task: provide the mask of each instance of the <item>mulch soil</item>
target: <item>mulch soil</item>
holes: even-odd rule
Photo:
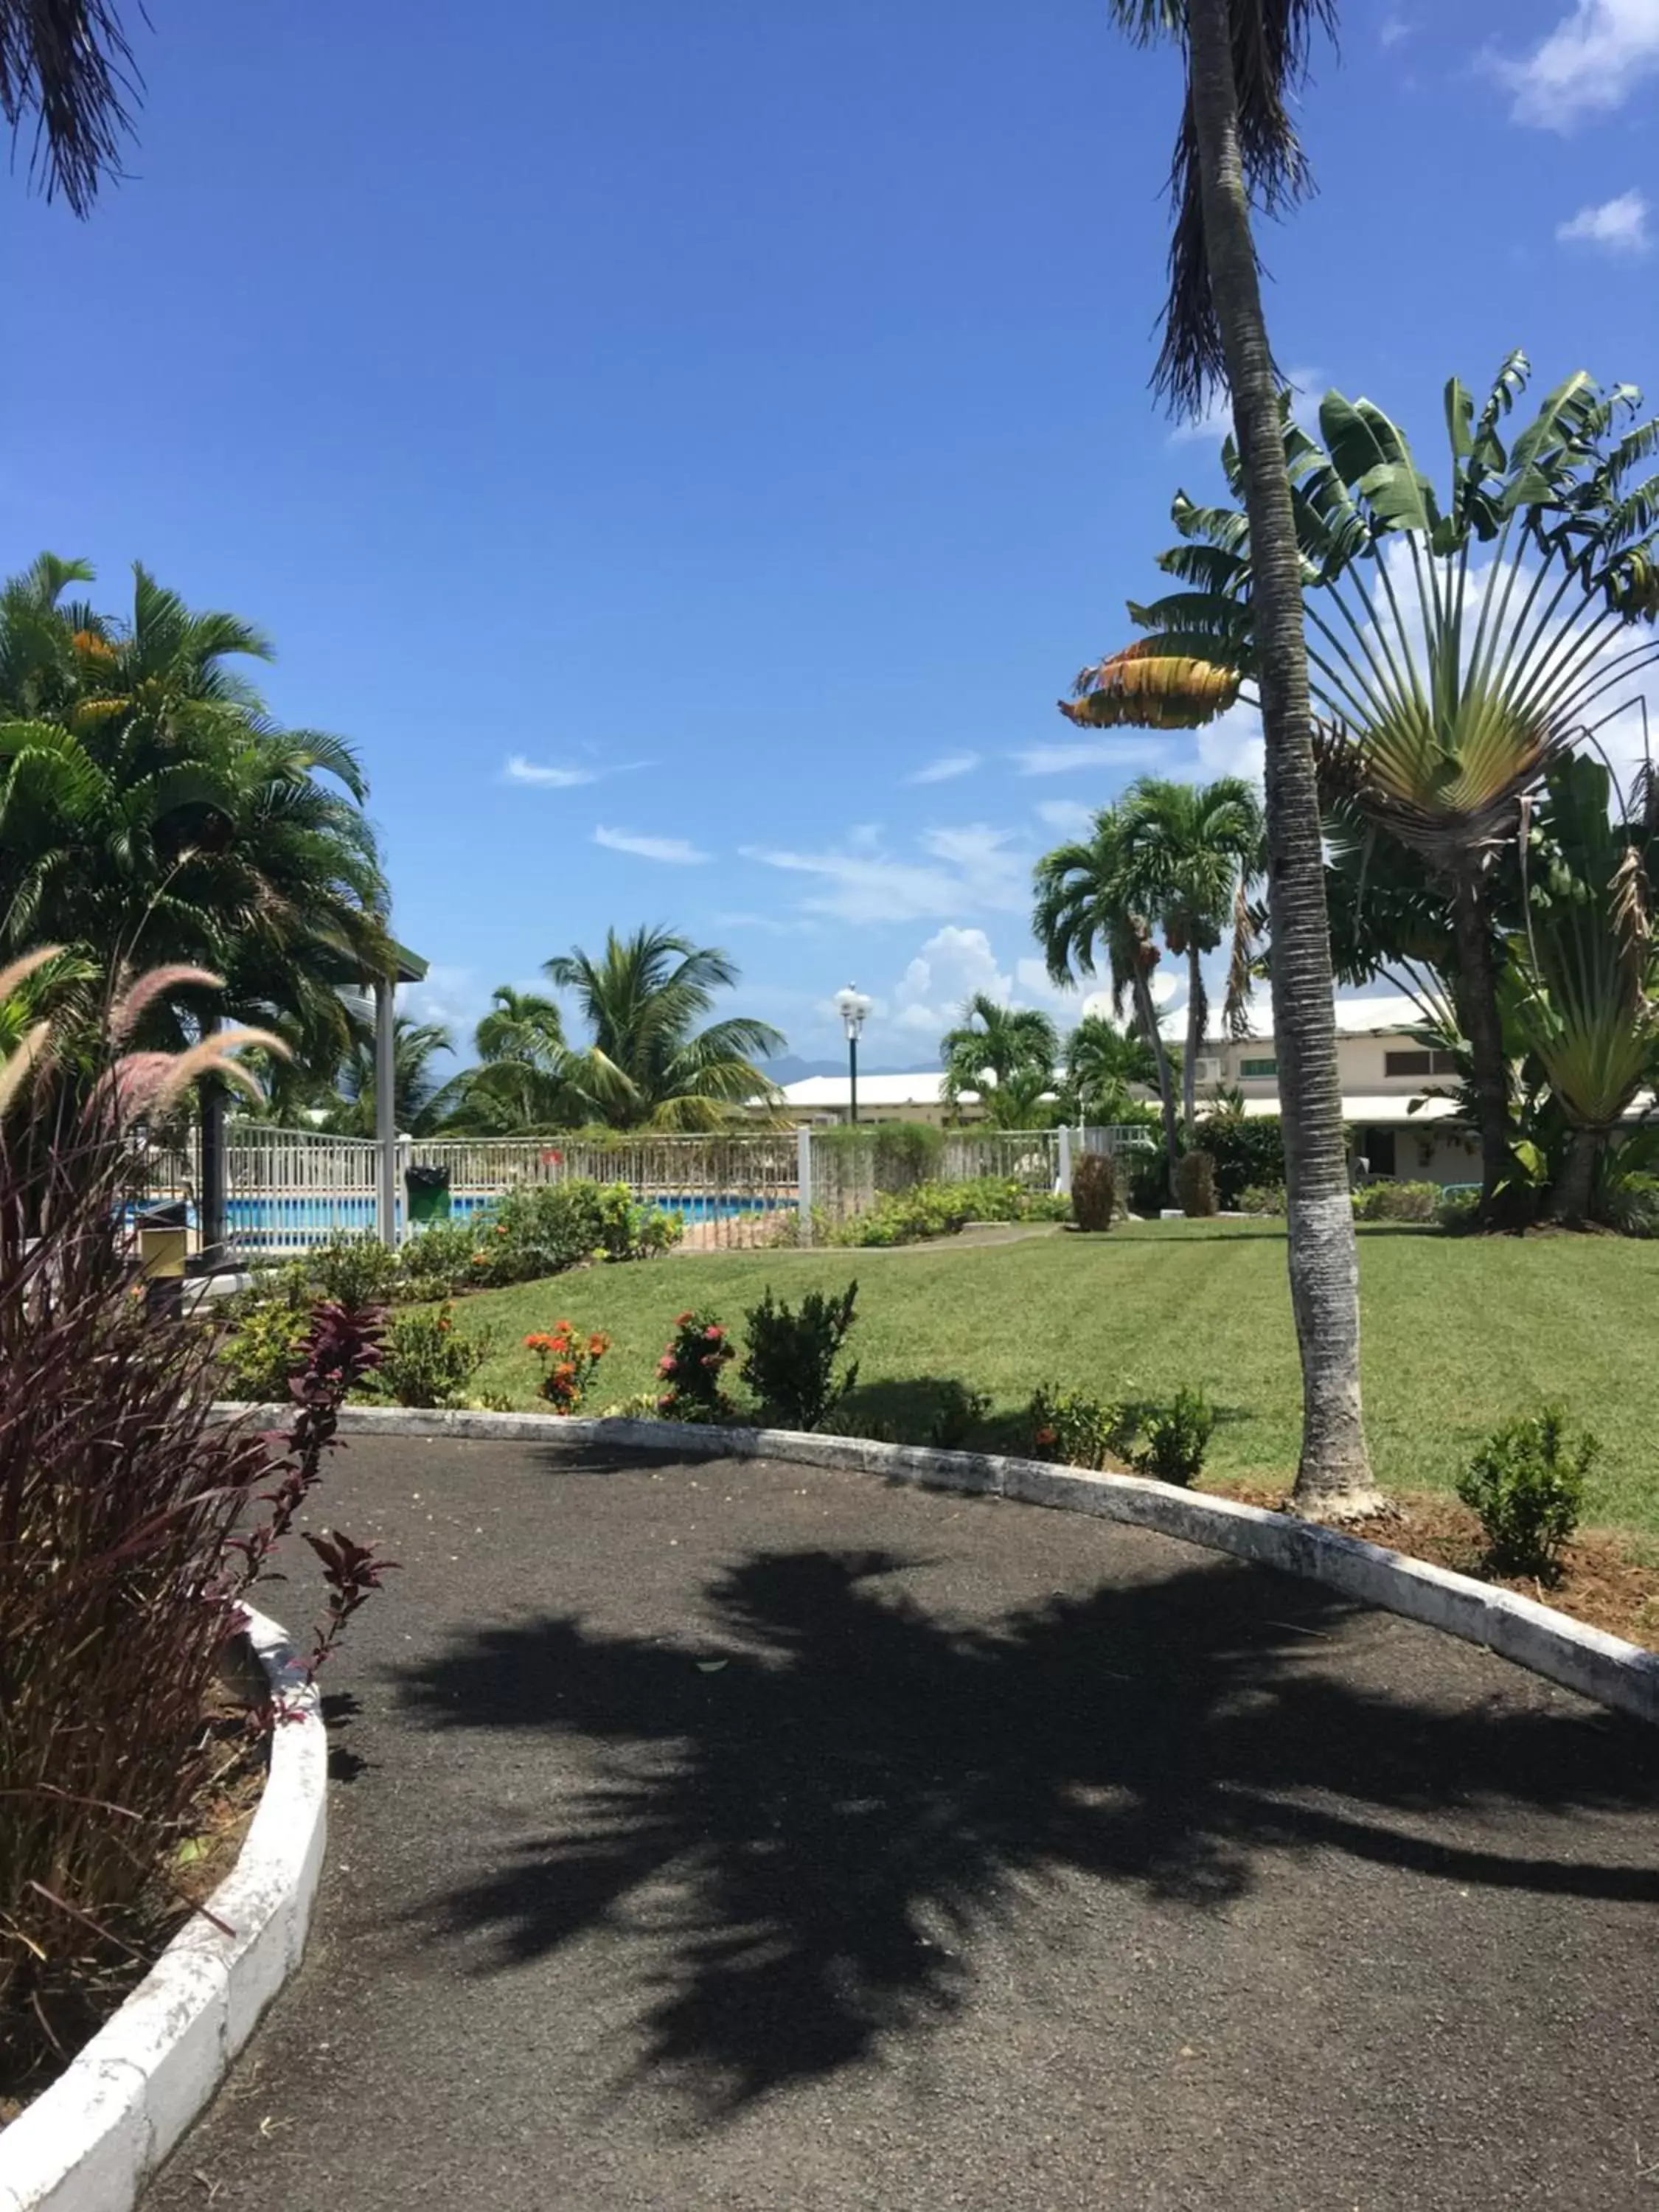
[[[1613,1531],[1586,1530],[1565,1548],[1560,1576],[1555,1583],[1492,1574],[1486,1566],[1480,1528],[1474,1514],[1455,1499],[1436,1492],[1404,1492],[1398,1497],[1399,1515],[1345,1525],[1345,1530],[1373,1543],[1510,1589],[1555,1607],[1594,1627],[1647,1648],[1659,1650],[1659,1563],[1650,1542]],[[1203,1486],[1220,1494],[1275,1510],[1286,1506],[1286,1492],[1277,1486],[1225,1480]]]

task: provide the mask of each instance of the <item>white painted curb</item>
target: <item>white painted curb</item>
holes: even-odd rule
[[[318,1699],[277,1624],[250,1612],[247,1632],[286,1717],[273,1730],[266,1784],[234,1869],[207,1901],[215,1921],[196,1915],[173,1941],[141,1984],[59,2077],[0,2133],[0,2212],[131,2212],[144,2185],[216,2090],[229,2064],[301,1957],[325,1847],[327,1747]]]
[[[1073,1511],[1144,1526],[1170,1536],[1321,1582],[1362,1602],[1407,1617],[1492,1651],[1603,1705],[1659,1723],[1659,1655],[1607,1634],[1538,1601],[1346,1534],[1252,1505],[1134,1476],[1091,1473],[1024,1459],[892,1444],[851,1437],[693,1425],[653,1419],[568,1418],[536,1414],[348,1407],[340,1418],[345,1433],[611,1444],[659,1454],[789,1461]],[[288,1418],[287,1408],[257,1408],[274,1423]],[[228,1416],[251,1409],[226,1406]]]

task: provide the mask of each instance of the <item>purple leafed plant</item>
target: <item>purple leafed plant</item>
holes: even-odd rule
[[[39,1087],[52,1056],[36,1044],[28,1081],[0,1069],[0,2092],[81,2039],[98,2017],[111,1977],[148,1949],[178,1849],[195,1835],[226,1745],[209,1715],[225,1645],[243,1620],[242,1602],[318,1482],[346,1392],[375,1362],[380,1316],[324,1308],[316,1315],[290,1428],[271,1438],[215,1419],[215,1330],[185,1316],[147,1311],[121,1229],[135,1192],[135,1150],[125,1125],[132,1077],[153,1111],[171,1087],[150,1055],[138,1080],[129,1055],[123,1079],[77,1087],[73,1112]],[[387,1565],[347,1537],[309,1537],[330,1593],[309,1655],[319,1664]]]

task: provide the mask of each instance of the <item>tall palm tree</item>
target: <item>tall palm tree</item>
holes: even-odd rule
[[[569,1054],[565,1072],[592,1118],[623,1128],[714,1129],[726,1125],[748,1100],[775,1096],[775,1087],[752,1061],[783,1049],[786,1040],[772,1025],[749,1018],[728,1018],[698,1030],[696,1024],[714,1008],[716,992],[736,986],[740,972],[727,954],[663,927],[645,927],[622,939],[611,929],[597,959],[579,947],[547,961],[544,971],[556,986],[572,992],[592,1032],[591,1044]]]
[[[428,1134],[439,1121],[442,1089],[431,1063],[453,1048],[450,1032],[442,1024],[420,1022],[399,1013],[394,1017],[394,1118],[398,1132],[418,1135]],[[356,1039],[338,1075],[338,1103],[326,1116],[325,1126],[338,1134],[371,1137],[376,1133],[376,1052],[372,1035]]]
[[[362,805],[365,787],[352,750],[336,737],[276,726],[239,664],[270,655],[260,634],[233,616],[197,613],[137,568],[130,618],[118,623],[64,597],[90,570],[46,555],[0,592],[0,952],[47,937],[82,950],[105,969],[126,963],[206,968],[224,977],[224,991],[209,995],[185,983],[146,1010],[153,1041],[175,1045],[218,1013],[276,1026],[310,1073],[330,1074],[353,1041],[353,1022],[336,986],[351,975],[384,973],[390,956],[382,915],[386,892]]]
[[[1101,1014],[1091,1014],[1079,1020],[1065,1042],[1066,1082],[1081,1116],[1100,1126],[1123,1120],[1133,1103],[1132,1089],[1156,1089],[1159,1070],[1156,1054],[1143,1037],[1121,1028]]]
[[[976,1094],[987,1119],[998,1127],[1032,1127],[1030,1116],[1054,1085],[1060,1040],[1053,1021],[1039,1010],[1011,1008],[983,993],[976,993],[965,1003],[960,1022],[942,1037],[939,1048],[944,1074],[941,1097],[952,1111],[958,1108],[963,1092]]]
[[[1370,844],[1403,846],[1427,873],[1450,937],[1450,991],[1469,1048],[1488,1218],[1511,1170],[1512,1085],[1498,999],[1505,952],[1494,908],[1501,860],[1515,844],[1555,759],[1592,735],[1609,699],[1659,658],[1650,627],[1632,644],[1630,629],[1659,615],[1659,477],[1640,474],[1659,447],[1659,417],[1633,422],[1640,400],[1631,386],[1601,387],[1582,370],[1565,379],[1506,447],[1500,432],[1529,377],[1525,355],[1506,357],[1480,410],[1455,377],[1444,388],[1451,470],[1443,505],[1396,424],[1369,400],[1325,395],[1317,441],[1285,413],[1281,426],[1306,594],[1322,786],[1328,813],[1365,826]],[[1188,587],[1131,612],[1155,634],[1139,647],[1195,718],[1258,672],[1257,594],[1249,513],[1241,507],[1200,507],[1179,494],[1171,513],[1182,540],[1159,563]],[[1101,678],[1102,714],[1118,722],[1140,719],[1138,700],[1109,662],[1084,678]],[[1382,890],[1395,872],[1384,852],[1362,854],[1359,877]],[[1244,489],[1237,454],[1223,454],[1236,496]],[[1485,574],[1470,573],[1484,547]]]
[[[1250,970],[1249,885],[1261,870],[1263,828],[1261,809],[1250,786],[1237,777],[1222,777],[1205,786],[1145,776],[1132,785],[1121,805],[1126,873],[1140,902],[1156,913],[1170,951],[1188,962],[1187,1041],[1182,1066],[1184,1130],[1190,1144],[1196,1117],[1196,1070],[1207,1029],[1208,1006],[1201,963],[1231,929],[1233,945],[1228,1002],[1229,1021],[1237,1027],[1247,994]]]
[[[1294,1499],[1301,1511],[1332,1518],[1376,1510],[1382,1502],[1370,1478],[1361,1417],[1357,1247],[1348,1188],[1297,540],[1279,423],[1279,381],[1262,309],[1251,199],[1271,210],[1297,201],[1310,181],[1287,103],[1305,77],[1313,30],[1334,23],[1333,0],[1111,0],[1115,21],[1137,40],[1175,40],[1184,51],[1187,90],[1174,164],[1175,228],[1158,385],[1178,410],[1194,413],[1216,387],[1229,391],[1257,566],[1255,597],[1260,647],[1274,1021],[1285,1141],[1290,1279],[1304,1376],[1304,1432]]]
[[[106,0],[0,0],[0,115],[15,136],[34,119],[29,174],[43,178],[46,198],[62,196],[77,216],[88,214],[102,181],[119,174],[120,142],[131,130],[128,103],[137,98],[138,72],[118,12]]]
[[[474,1042],[479,1061],[447,1085],[441,1104],[446,1125],[497,1136],[572,1126],[586,1117],[586,1104],[570,1074],[571,1054],[558,1006],[550,998],[502,985],[493,992],[491,1009],[477,1025]]]
[[[1168,1174],[1173,1179],[1180,1149],[1173,1077],[1151,988],[1151,976],[1161,956],[1143,902],[1144,884],[1131,879],[1126,846],[1126,819],[1121,809],[1108,806],[1096,812],[1089,838],[1064,843],[1042,857],[1035,871],[1036,899],[1032,926],[1052,980],[1061,988],[1096,975],[1103,954],[1106,962],[1114,1009],[1121,1019],[1127,1000],[1133,1004],[1135,1031],[1153,1055],[1156,1086],[1161,1106]]]

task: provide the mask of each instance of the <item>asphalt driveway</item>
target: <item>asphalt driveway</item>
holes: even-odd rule
[[[548,1447],[380,1441],[350,1446],[319,1517],[382,1542],[404,1568],[357,1622],[329,1681],[339,1725],[330,1856],[313,1950],[217,2101],[147,2197],[148,2212],[534,2212],[665,2208],[1296,2212],[1659,2207],[1659,1766],[1654,1738],[1489,1656],[1292,1582],[1135,1529],[781,1464],[620,1465]],[[299,1562],[269,1607],[297,1622],[313,1595]]]

